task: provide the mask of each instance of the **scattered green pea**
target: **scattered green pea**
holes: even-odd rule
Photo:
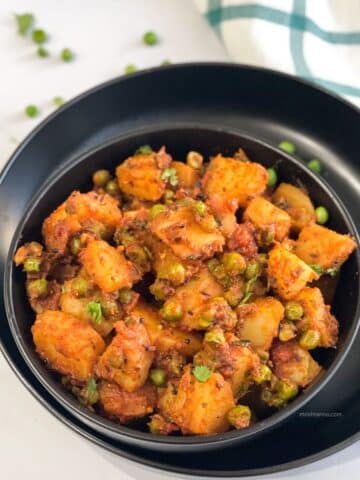
[[[153,152],[153,150],[151,146],[149,145],[142,145],[135,151],[135,155],[138,154],[152,154]]]
[[[24,270],[29,273],[33,273],[41,271],[40,270],[41,259],[34,257],[28,257],[30,258],[26,258],[24,262]]]
[[[71,49],[67,48],[64,48],[61,52],[60,56],[63,61],[68,62],[72,61],[74,57],[74,54]]]
[[[36,297],[46,295],[46,294],[48,290],[48,284],[46,279],[42,278],[40,279],[34,280],[29,282],[28,285],[28,290],[30,294],[36,296]]]
[[[133,64],[128,64],[125,68],[125,74],[131,74],[136,72],[137,71],[137,67]]]
[[[300,303],[294,301],[290,301],[286,303],[285,308],[285,316],[288,320],[292,321],[296,321],[301,319],[303,315],[303,309]]]
[[[72,239],[70,243],[70,250],[73,255],[77,255],[79,252],[81,247],[81,243],[79,238],[76,237],[72,238]]]
[[[278,147],[284,151],[289,154],[294,154],[296,150],[296,148],[294,144],[292,142],[284,140],[285,141],[280,142],[278,146]]]
[[[203,216],[205,215],[206,211],[206,207],[205,203],[199,200],[195,202],[194,206],[196,211],[198,215]]]
[[[21,14],[15,15],[16,20],[18,28],[18,33],[23,36],[24,36],[29,32],[32,27],[34,23],[34,16],[30,13],[23,13],[25,14]]]
[[[25,108],[25,112],[28,117],[33,118],[39,115],[39,110],[37,106],[33,105],[29,105]]]
[[[272,376],[272,372],[270,368],[266,365],[265,364],[261,364],[260,366],[258,375],[255,376],[255,382],[259,384],[263,383],[270,380]]]
[[[268,175],[268,185],[269,187],[273,187],[276,185],[278,180],[277,173],[274,168],[269,168],[267,169]]]
[[[278,336],[280,341],[282,342],[286,342],[296,337],[297,332],[294,323],[290,322],[283,322],[280,327],[279,333]]]
[[[172,62],[170,60],[166,59],[162,61],[161,66],[166,66],[171,64]]]
[[[164,385],[166,381],[166,374],[164,370],[159,368],[155,368],[157,369],[152,369],[150,372],[150,379],[155,386],[160,387]]]
[[[174,301],[170,300],[166,302],[161,310],[161,314],[164,319],[170,322],[177,321],[181,319],[183,314],[182,308],[180,304]]]
[[[166,279],[175,284],[178,285],[184,282],[185,281],[186,271],[184,267],[180,262],[177,262],[168,266],[167,266],[159,271],[158,276],[159,278]]]
[[[152,46],[158,43],[158,37],[156,33],[152,31],[147,31],[143,36],[143,41],[146,45],[151,46]]]
[[[34,42],[38,44],[42,44],[47,41],[48,37],[46,32],[44,30],[40,29],[37,29],[32,32],[32,38]]]
[[[65,102],[65,101],[62,97],[58,96],[54,96],[56,97],[53,97],[52,102],[54,105],[59,107],[60,106],[64,104]]]
[[[80,297],[86,295],[86,292],[87,294],[89,288],[89,284],[87,280],[84,278],[79,277],[72,280],[71,286],[72,290],[74,290]]]
[[[110,195],[112,196],[116,196],[119,192],[120,190],[118,184],[116,180],[111,180],[109,181],[108,181],[105,187],[105,191]]]
[[[320,206],[315,209],[316,220],[318,224],[326,224],[329,218],[329,214],[327,209],[325,207],[321,206]]]
[[[249,407],[245,405],[238,405],[234,407],[228,412],[227,418],[229,423],[236,428],[236,427],[241,428],[250,423],[251,415],[251,411]]]
[[[320,174],[322,169],[320,161],[316,159],[313,159],[307,163],[308,168],[314,172]]]
[[[225,343],[225,339],[224,335],[221,330],[212,330],[214,331],[209,331],[205,333],[204,340],[205,342],[210,343],[223,344]]]
[[[320,342],[320,334],[319,332],[315,330],[309,329],[300,337],[299,344],[301,347],[307,350],[311,350],[317,348]]]
[[[41,46],[39,46],[37,50],[37,53],[39,57],[44,58],[48,57],[49,55],[49,51],[43,47]]]
[[[244,257],[240,254],[236,252],[229,252],[224,254],[222,258],[222,262],[225,268],[226,272],[230,274],[231,275],[239,275],[245,272],[247,266]]]
[[[92,178],[95,187],[104,188],[111,178],[110,172],[107,170],[103,169],[95,171]]]
[[[294,384],[290,384],[286,382],[282,381],[278,381],[277,386],[276,384],[276,389],[280,399],[284,401],[290,400],[292,398],[297,395],[298,391],[298,387]]]
[[[164,211],[166,210],[166,207],[164,205],[160,204],[156,204],[152,206],[149,213],[152,220],[155,218]]]

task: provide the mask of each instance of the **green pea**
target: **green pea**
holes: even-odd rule
[[[208,271],[209,269],[210,273],[213,273],[220,264],[219,260],[215,258],[211,259],[207,262]]]
[[[45,31],[40,29],[37,29],[32,32],[32,38],[35,43],[41,44],[47,41],[48,37]]]
[[[158,37],[155,32],[151,31],[147,31],[143,36],[143,41],[146,45],[151,46],[152,46],[158,43]]]
[[[321,337],[319,332],[315,330],[310,329],[305,332],[301,336],[299,341],[299,345],[303,348],[307,350],[311,350],[317,348],[320,342]]]
[[[235,427],[240,426],[242,426],[243,422],[249,423],[251,418],[251,411],[249,407],[245,405],[238,405],[234,407],[233,407],[228,413],[227,417],[229,424]]]
[[[29,105],[25,108],[25,112],[28,117],[32,118],[36,117],[40,113],[38,107],[34,105]]]
[[[39,272],[40,271],[40,267],[41,261],[39,258],[31,257],[27,258],[26,258],[24,262],[24,270],[29,273]]]
[[[133,295],[133,293],[131,289],[127,288],[124,288],[119,291],[119,301],[123,304],[127,304],[131,302]]]
[[[37,52],[38,56],[42,58],[45,58],[49,56],[49,51],[43,47],[41,45],[39,48],[38,46]]]
[[[278,180],[277,173],[274,168],[269,168],[267,169],[268,175],[268,185],[269,187],[273,187],[276,185]]]
[[[109,171],[104,169],[103,169],[95,171],[92,178],[95,187],[97,187],[104,188],[111,178],[111,175]]]
[[[71,49],[67,48],[64,48],[61,52],[60,56],[63,61],[68,62],[72,61],[74,57],[74,55]]]
[[[81,243],[79,238],[75,237],[71,239],[70,246],[70,250],[73,255],[78,255],[79,252],[81,248]]]
[[[34,280],[29,282],[28,285],[28,290],[30,294],[36,296],[36,297],[46,295],[46,294],[48,290],[48,284],[46,279],[42,278],[40,279]]]
[[[109,181],[108,181],[105,187],[105,191],[110,195],[112,196],[116,196],[119,192],[120,190],[118,184],[116,180],[111,180]]]
[[[137,71],[137,67],[133,64],[128,64],[125,68],[125,74],[131,74],[136,72]]]
[[[326,224],[329,218],[329,214],[327,209],[325,207],[321,206],[320,206],[316,208],[315,212],[316,216],[316,220],[318,224]]]
[[[296,329],[293,323],[288,322],[284,322],[280,327],[279,333],[278,336],[280,341],[285,342],[286,342],[292,339],[296,336]]]
[[[204,340],[205,342],[209,343],[224,344],[225,342],[225,338],[223,333],[221,332],[223,331],[212,330],[214,331],[209,331],[205,333]]]
[[[287,153],[292,154],[294,154],[296,150],[296,148],[294,144],[292,142],[284,140],[285,141],[280,142],[278,146],[281,149]]]
[[[263,383],[267,381],[270,381],[272,376],[272,372],[270,368],[266,365],[265,364],[261,364],[260,366],[258,375],[255,376],[255,382],[259,384]]]
[[[166,321],[173,322],[177,321],[181,319],[183,314],[182,307],[180,304],[175,301],[169,300],[164,304],[164,305],[162,309],[161,310],[161,314],[162,316]]]
[[[159,279],[157,279],[150,287],[149,289],[150,291],[157,301],[162,301],[165,299],[166,295],[166,286],[164,281]]]
[[[160,204],[156,204],[152,206],[149,213],[152,220],[160,214],[166,210],[166,208],[164,205]]]
[[[222,262],[227,272],[232,275],[238,275],[244,273],[246,269],[246,262],[243,256],[240,254],[236,252],[229,252],[224,254],[222,258]]]
[[[73,290],[80,296],[85,296],[88,291],[89,287],[89,284],[87,280],[83,278],[79,277],[72,280],[71,286],[72,290]]]
[[[61,97],[59,96],[55,96],[52,100],[52,102],[54,105],[59,107],[60,106],[64,104],[65,102],[65,100]]]
[[[155,386],[159,387],[163,386],[166,382],[166,374],[164,370],[159,368],[155,368],[157,369],[152,369],[150,372],[150,379]]]
[[[161,66],[166,66],[171,64],[172,62],[170,60],[166,59],[161,62]]]
[[[205,203],[199,200],[195,202],[194,206],[197,214],[203,217],[205,215],[206,211],[206,207]]]
[[[256,277],[260,274],[260,270],[261,270],[260,266],[256,260],[250,260],[247,265],[245,272],[245,277],[247,281]]]
[[[319,160],[313,159],[307,163],[308,168],[314,172],[320,174],[321,172],[321,164]]]
[[[225,292],[224,295],[225,300],[226,300],[231,307],[235,308],[240,302],[243,296],[243,291],[241,290],[234,290],[230,288],[230,289]]]
[[[166,279],[175,284],[178,285],[184,282],[185,281],[186,271],[184,267],[181,263],[177,262],[175,263],[170,265],[160,270],[158,274],[159,278]]]
[[[201,169],[201,168],[203,164],[203,157],[199,152],[193,151],[189,151],[186,158],[186,161],[189,166],[197,170]]]
[[[285,308],[285,315],[288,320],[292,321],[296,321],[301,319],[303,315],[303,309],[300,303],[294,301],[290,301],[286,303]]]
[[[202,314],[199,319],[199,327],[205,329],[212,325],[215,319],[211,311],[207,311]]]
[[[290,384],[286,382],[280,380],[276,385],[276,390],[280,399],[284,401],[290,400],[292,398],[297,395],[298,391],[298,387],[294,384]]]

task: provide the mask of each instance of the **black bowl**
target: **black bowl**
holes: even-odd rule
[[[342,268],[340,279],[332,303],[332,310],[341,323],[338,349],[322,349],[318,354],[318,359],[327,370],[287,407],[245,430],[210,436],[164,437],[152,435],[141,427],[137,429],[119,425],[87,410],[70,395],[41,361],[35,351],[30,329],[34,318],[26,297],[24,275],[20,270],[15,268],[12,260],[18,245],[31,240],[41,241],[41,224],[45,217],[75,189],[85,191],[91,189],[91,173],[98,168],[112,169],[141,145],[149,144],[156,149],[164,144],[175,159],[182,159],[190,149],[201,151],[206,157],[217,153],[232,154],[240,147],[244,148],[250,158],[268,167],[276,165],[279,180],[306,186],[315,204],[325,206],[330,212],[329,227],[344,233],[351,233],[360,245],[357,232],[351,219],[342,203],[335,193],[323,180],[303,166],[299,161],[264,143],[228,130],[205,128],[187,123],[185,127],[179,124],[166,128],[143,129],[101,146],[58,168],[42,186],[30,202],[11,242],[6,265],[4,294],[6,311],[11,330],[20,352],[32,371],[52,396],[83,423],[111,439],[122,441],[145,448],[164,451],[202,451],[226,446],[252,438],[278,425],[303,406],[323,388],[344,360],[355,337],[359,324],[359,283],[360,257],[359,248]]]

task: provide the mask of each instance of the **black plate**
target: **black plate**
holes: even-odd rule
[[[110,82],[76,99],[50,118],[25,141],[15,154],[5,170],[0,194],[2,234],[0,249],[2,267],[9,243],[26,203],[42,182],[62,161],[69,160],[91,147],[121,134],[151,125],[161,126],[191,123],[233,129],[276,144],[284,138],[294,141],[303,159],[319,157],[325,167],[325,177],[341,196],[358,225],[360,220],[360,212],[356,207],[359,196],[359,167],[357,163],[357,137],[359,133],[359,112],[345,102],[288,76],[254,68],[228,65],[187,65],[159,69]],[[279,429],[256,441],[256,448],[248,442],[241,446],[242,456],[231,449],[219,451],[215,456],[187,455],[185,463],[180,456],[168,455],[166,465],[158,454],[140,452],[144,462],[157,461],[167,468],[190,473],[228,475],[258,473],[258,468],[274,471],[289,461],[306,462],[306,458],[332,450],[357,437],[360,424],[358,396],[360,387],[353,379],[359,377],[360,341],[358,337],[347,360],[321,394],[311,401],[306,410],[311,416],[296,416]],[[2,340],[13,358],[16,352],[3,317],[1,332]],[[13,368],[24,370],[25,366],[21,362]],[[31,377],[31,385],[37,390],[36,381]],[[269,452],[269,443],[278,447]],[[44,401],[48,403],[49,399],[42,390]],[[120,452],[126,448],[113,444]]]

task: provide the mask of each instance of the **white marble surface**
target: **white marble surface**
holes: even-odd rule
[[[171,61],[212,60],[227,60],[227,54],[189,0],[0,0],[0,57],[1,61],[0,80],[0,168],[5,162],[18,142],[42,119],[52,111],[51,99],[58,94],[68,99],[93,85],[122,73],[126,64],[134,63],[141,67],[156,65],[168,57]],[[52,480],[83,478],[87,480],[108,480],[116,478],[127,480],[164,479],[177,476],[144,467],[116,456],[93,445],[64,426],[41,406],[24,388],[0,355],[0,439],[1,479]],[[357,478],[360,467],[360,442],[333,456],[311,465],[272,476],[272,478],[307,480],[316,476],[317,480],[334,480],[338,478]],[[38,20],[37,24],[51,33],[48,49],[53,51],[52,58],[43,60],[36,57],[35,48],[31,41],[18,37],[14,23],[13,12],[33,11]],[[151,48],[144,47],[140,40],[142,33],[151,28],[161,35],[161,45]],[[57,52],[67,46],[73,48],[78,56],[72,64],[64,64],[56,58]],[[23,108],[30,103],[38,104],[42,110],[42,115],[36,119],[29,119],[23,115]]]

